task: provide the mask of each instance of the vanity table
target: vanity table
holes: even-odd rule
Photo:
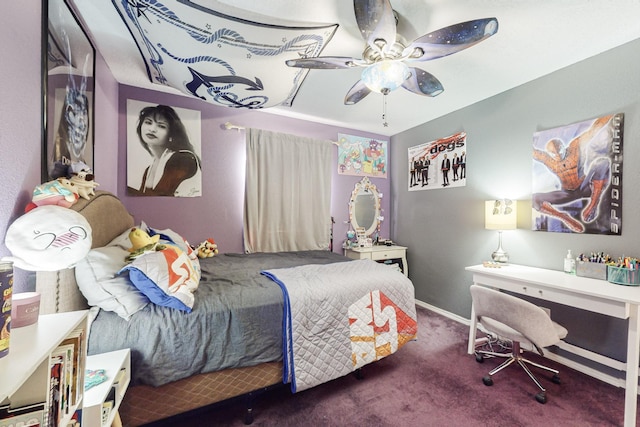
[[[394,264],[398,265],[402,273],[408,277],[408,269],[406,257],[406,247],[394,245],[390,246],[382,245],[376,245],[369,247],[359,247],[345,248],[344,255],[352,259],[371,259],[377,262],[387,264]]]
[[[372,236],[380,232],[380,224],[383,219],[381,208],[381,202],[382,194],[378,192],[377,188],[367,177],[363,177],[360,181],[356,183],[349,202],[349,220],[353,233],[345,243],[344,248],[344,255],[352,259],[370,259],[374,261],[396,267],[408,278],[408,269],[406,257],[407,247],[392,245],[371,245]],[[357,235],[357,240],[352,239]]]

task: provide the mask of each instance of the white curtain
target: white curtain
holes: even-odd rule
[[[246,166],[246,181],[244,215],[244,248],[247,253],[313,250],[325,250],[329,248],[331,227],[330,209],[332,145],[330,141],[307,138],[255,129],[247,129],[246,136],[247,157]]]

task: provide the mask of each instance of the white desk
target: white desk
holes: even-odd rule
[[[575,276],[563,272],[510,264],[499,268],[490,268],[478,265],[465,268],[472,272],[474,283],[533,297],[619,318],[628,320],[624,426],[636,427],[638,380],[640,357],[640,287],[614,285],[606,281]],[[477,324],[472,306],[468,348],[469,355],[474,353]]]

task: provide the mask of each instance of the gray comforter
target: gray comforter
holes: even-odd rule
[[[132,383],[158,386],[197,374],[238,367],[253,366],[261,363],[282,360],[283,295],[279,286],[259,272],[266,269],[294,267],[309,264],[325,264],[349,260],[338,254],[326,251],[307,251],[303,252],[242,254],[224,254],[211,258],[201,259],[202,277],[195,295],[195,303],[191,314],[151,304],[132,316],[128,322],[111,312],[101,310],[92,324],[89,339],[89,355],[127,348],[131,348],[132,366]]]
[[[381,359],[393,353],[417,336],[417,322],[413,283],[398,270],[368,259],[362,259],[351,262],[326,265],[307,265],[290,268],[275,269],[263,272],[281,286],[285,295],[285,346],[284,375],[293,392],[304,390],[345,375],[367,364]]]

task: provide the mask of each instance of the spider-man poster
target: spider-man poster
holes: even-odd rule
[[[557,128],[533,133],[533,184],[532,209],[534,230],[571,233],[620,235],[622,230],[622,183],[623,133],[624,113],[618,113]]]

